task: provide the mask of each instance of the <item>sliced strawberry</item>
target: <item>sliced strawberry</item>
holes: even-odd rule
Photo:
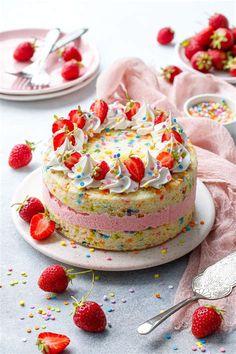
[[[181,136],[177,131],[172,129],[172,133],[174,136],[176,140],[177,141],[182,144],[183,142],[183,140]]]
[[[66,130],[71,131],[75,130],[74,129],[74,126],[72,122],[70,120],[62,118],[57,118],[56,116],[56,119],[52,126],[52,133],[54,133],[61,129],[66,128]]]
[[[75,137],[72,135],[67,135],[67,134],[63,132],[58,134],[53,137],[53,143],[54,151],[56,151],[65,141],[65,140],[67,136],[72,145],[75,145]]]
[[[170,153],[168,152],[164,152],[164,151],[160,153],[159,153],[157,157],[157,160],[160,161],[163,167],[166,167],[170,169],[173,168],[175,160],[174,159]]]
[[[78,152],[74,152],[66,154],[63,156],[64,164],[65,166],[71,170],[76,163],[79,162],[80,158],[81,158],[81,154]]]
[[[143,179],[145,171],[144,163],[143,162],[139,157],[132,156],[125,160],[124,163],[127,169],[130,174],[131,179],[132,179],[137,182],[139,182]]]
[[[109,170],[110,169],[108,164],[104,161],[101,162],[94,167],[92,175],[95,180],[100,180],[104,179]]]
[[[129,120],[131,121],[133,116],[136,114],[141,106],[141,104],[137,101],[129,100],[126,106],[126,110],[125,113],[128,119]]]
[[[161,112],[159,113],[155,116],[154,125],[164,122],[167,120],[167,114],[166,116],[165,112]]]
[[[102,100],[97,99],[91,106],[90,109],[100,120],[102,124],[107,115],[108,111],[108,106],[106,102]]]
[[[162,135],[161,142],[168,141],[171,139],[171,132],[167,131],[165,131]]]
[[[183,143],[183,140],[181,136],[176,130],[172,129],[171,131],[167,131],[163,133],[162,137],[161,142],[168,141],[171,139],[171,135],[174,135],[174,137],[179,143]]]
[[[38,335],[36,345],[38,345],[38,349],[42,352],[46,354],[58,354],[62,352],[69,344],[70,343],[70,339],[66,335],[49,332],[43,332]]]
[[[79,105],[78,109],[70,111],[68,117],[69,115],[69,120],[77,125],[78,128],[83,129],[86,123],[86,118]]]
[[[36,240],[40,241],[45,239],[49,237],[54,232],[55,228],[55,222],[49,219],[49,217],[43,213],[38,213],[32,217],[30,224],[30,235]]]

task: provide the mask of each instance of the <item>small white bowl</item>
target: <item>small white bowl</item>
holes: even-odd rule
[[[236,101],[232,100],[231,98],[225,97],[215,94],[204,94],[200,95],[197,95],[190,98],[184,103],[184,107],[183,107],[185,115],[192,118],[193,117],[188,111],[190,107],[204,101],[212,100],[216,102],[221,102],[223,98],[224,99],[229,108],[236,114]],[[229,132],[233,138],[236,145],[236,121],[231,121],[233,122],[222,123],[218,123],[223,125]]]

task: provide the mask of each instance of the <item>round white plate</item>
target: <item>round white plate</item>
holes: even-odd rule
[[[166,263],[181,257],[191,251],[203,241],[210,231],[214,222],[215,216],[214,204],[211,196],[208,190],[202,182],[198,180],[197,185],[196,208],[194,219],[198,224],[188,231],[180,234],[175,238],[160,246],[137,252],[117,252],[97,250],[90,252],[89,248],[77,245],[77,248],[72,248],[70,241],[59,234],[55,233],[47,240],[40,242],[35,241],[30,235],[29,230],[29,225],[20,218],[15,208],[12,208],[12,218],[19,233],[31,246],[47,256],[61,262],[78,267],[108,271],[121,271],[142,269],[159,265]],[[40,187],[42,183],[41,169],[39,168],[27,176],[19,186],[12,200],[12,204],[22,201],[26,195],[35,196],[41,199]],[[66,242],[66,247],[59,244],[62,240]],[[200,224],[200,220],[204,220],[204,225]]]
[[[191,66],[191,62],[186,57],[184,52],[184,48],[181,45],[181,43],[177,43],[176,46],[176,51],[178,58],[185,69],[191,72],[197,73],[201,75],[206,75],[196,70]],[[210,73],[223,80],[232,84],[236,84],[236,77],[231,76],[228,72],[224,71],[218,71],[214,70],[210,72]]]
[[[92,75],[90,77],[83,81],[78,84],[66,89],[58,91],[45,94],[25,95],[14,95],[0,94],[0,99],[11,101],[36,101],[49,99],[59,97],[78,91],[82,88],[88,85],[91,81],[95,79],[99,72],[99,70]]]

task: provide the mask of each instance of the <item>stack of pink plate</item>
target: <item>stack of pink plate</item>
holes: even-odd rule
[[[36,38],[39,47],[49,29],[23,29],[21,30],[13,30],[0,33],[0,99],[19,101],[27,101],[42,100],[62,96],[77,91],[88,84],[97,76],[99,69],[99,54],[96,48],[87,40],[82,37],[74,42],[81,53],[83,66],[80,77],[74,80],[66,81],[61,77],[61,69],[63,64],[62,60],[57,52],[51,53],[47,61],[46,70],[50,75],[51,81],[49,87],[37,89],[32,89],[29,85],[25,85],[26,80],[9,74],[6,72],[18,72],[30,63],[20,63],[15,61],[13,57],[14,50],[19,43]]]

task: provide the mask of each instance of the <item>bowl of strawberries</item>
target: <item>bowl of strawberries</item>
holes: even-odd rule
[[[208,21],[208,25],[199,32],[191,37],[184,40],[176,46],[178,56],[183,66],[188,70],[194,72],[198,72],[202,74],[211,73],[221,78],[230,83],[236,83],[236,27],[230,29],[228,19],[222,14],[213,14]]]

